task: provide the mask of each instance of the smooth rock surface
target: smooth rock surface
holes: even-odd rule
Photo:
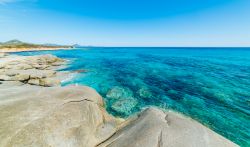
[[[115,133],[112,137],[107,140],[99,145],[99,147],[161,147],[232,147],[237,145],[233,143],[209,129],[195,121],[189,118],[180,115],[173,112],[164,112],[158,109],[154,108],[149,108],[137,115],[137,117],[129,119],[119,131]]]
[[[84,146],[87,147],[92,147],[103,141],[105,139],[109,138],[114,132],[116,123],[112,117],[107,114],[103,107],[103,102],[101,96],[92,89],[87,87],[79,86],[75,86],[48,88],[44,88],[26,85],[22,86],[12,85],[12,88],[0,84],[0,146],[8,147],[17,146],[42,146],[65,147],[63,146],[78,147]]]

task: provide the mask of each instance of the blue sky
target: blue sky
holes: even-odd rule
[[[250,46],[250,0],[67,0],[0,0],[0,41],[6,41],[12,39],[17,39],[28,42],[41,43],[73,44],[76,43],[83,45],[108,46]]]

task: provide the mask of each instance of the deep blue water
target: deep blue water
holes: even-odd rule
[[[147,106],[154,105],[166,109],[171,109],[184,114],[204,124],[224,136],[242,146],[250,146],[250,48],[89,48],[87,49],[82,49],[51,51],[29,52],[17,53],[23,55],[53,54],[59,57],[68,59],[72,62],[67,68],[63,69],[67,71],[84,70],[85,72],[76,74],[73,79],[64,82],[64,85],[75,84],[87,85],[96,89],[105,99],[107,110],[115,116],[126,117],[138,111]]]

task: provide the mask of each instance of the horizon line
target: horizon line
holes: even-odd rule
[[[91,46],[93,45],[86,46],[82,45],[84,46],[74,47],[76,48],[80,48],[87,47],[92,48],[90,47],[95,48],[93,47],[99,48],[103,48],[101,47],[106,48],[250,48],[250,46]]]

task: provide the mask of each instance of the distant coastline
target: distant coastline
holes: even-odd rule
[[[50,44],[38,44],[28,43],[17,40],[11,40],[6,42],[0,43],[0,52],[17,52],[34,51],[39,51],[52,50],[69,49],[75,48],[75,46],[73,44],[72,46],[68,45],[64,45]]]
[[[73,47],[39,47],[37,48],[0,48],[0,52],[4,53],[19,52],[34,51],[39,51],[54,50],[62,50],[73,49]]]

